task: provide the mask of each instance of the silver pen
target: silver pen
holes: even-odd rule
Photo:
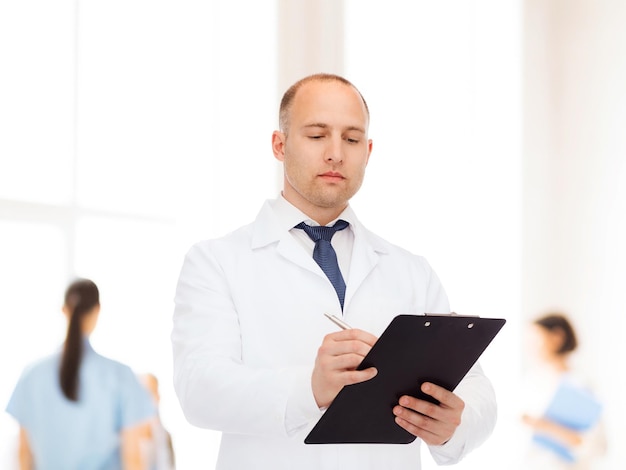
[[[334,315],[332,315],[328,313],[324,313],[325,316],[338,326],[343,329],[351,329],[352,327],[339,318]]]

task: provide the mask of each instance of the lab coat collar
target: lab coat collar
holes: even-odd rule
[[[289,232],[295,225],[309,218],[296,208],[290,205],[290,213],[279,215],[275,209],[278,199],[272,199],[265,202],[252,225],[251,249],[255,250],[276,242],[282,242],[293,237],[289,236]],[[388,250],[383,240],[365,228],[359,221],[351,207],[349,205],[338,218],[349,222],[355,238],[355,246],[352,252],[357,253],[357,247],[367,248],[379,254],[386,254]]]
[[[252,225],[251,247],[253,250],[262,248],[277,242],[276,251],[285,258],[303,268],[322,276],[324,275],[315,262],[302,248],[289,232],[294,226],[307,217],[297,213],[289,213],[286,218],[284,213],[278,214],[274,209],[275,200],[267,200]],[[344,303],[344,311],[361,284],[378,263],[380,256],[383,256],[389,252],[388,248],[383,240],[365,228],[360,222],[349,206],[339,217],[350,222],[354,235],[354,242],[350,269],[349,282],[346,288],[346,295]]]

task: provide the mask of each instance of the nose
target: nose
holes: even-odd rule
[[[325,158],[327,162],[331,162],[340,163],[343,161],[343,141],[340,137],[338,138],[333,138],[328,140],[329,143],[326,149],[326,153]]]

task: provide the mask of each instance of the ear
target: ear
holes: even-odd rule
[[[373,143],[372,139],[369,139],[368,142],[368,149],[366,165],[367,164],[369,163],[369,158],[370,158],[373,147]]]
[[[272,135],[272,147],[273,153],[276,159],[282,162],[284,161],[286,140],[286,135],[282,132],[278,131],[274,131]]]

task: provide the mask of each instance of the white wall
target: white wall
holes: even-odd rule
[[[492,0],[431,2],[375,1],[352,0],[346,2],[346,75],[360,87],[371,109],[370,136],[375,144],[363,187],[352,203],[368,226],[389,239],[427,258],[442,279],[455,312],[507,318],[507,324],[480,361],[495,385],[501,415],[495,432],[490,440],[455,468],[464,469],[497,468],[515,452],[517,423],[515,403],[520,366],[519,325],[521,298],[521,200],[522,196],[521,129],[522,94],[521,71],[521,3]],[[425,450],[423,461],[425,469],[436,467]]]
[[[570,314],[579,330],[582,345],[578,360],[583,369],[595,379],[597,388],[605,400],[609,447],[605,469],[623,468],[625,461],[623,418],[626,414],[626,381],[618,364],[626,354],[623,338],[626,298],[626,253],[624,242],[626,238],[626,86],[626,3],[618,0],[526,0],[525,5],[525,44],[524,221],[523,315],[529,319],[549,309],[560,309]]]
[[[259,200],[276,194],[276,178],[269,144],[276,117],[276,2],[245,1],[149,0],[1,0],[0,5],[0,265],[0,355],[3,359],[0,400],[3,411],[19,373],[28,362],[52,351],[62,342],[65,324],[59,309],[67,282],[77,274],[95,279],[101,290],[102,313],[92,341],[99,352],[130,364],[138,372],[153,372],[160,378],[163,420],[172,433],[181,469],[210,468],[215,460],[220,434],[192,427],[182,416],[171,382],[171,348],[169,337],[175,284],[185,251],[198,239],[219,235],[255,216],[260,204],[250,204],[247,197]],[[0,468],[10,468],[15,452],[15,422],[4,412],[0,416]]]
[[[502,414],[493,438],[456,468],[499,468],[515,444],[517,386],[520,358],[519,335],[522,322],[546,308],[561,307],[571,312],[580,324],[589,367],[593,365],[612,416],[624,416],[624,376],[613,377],[615,358],[625,356],[619,337],[625,321],[620,309],[625,302],[625,162],[626,78],[626,6],[619,0],[533,0],[519,1],[484,0],[436,2],[308,1],[244,2],[246,15],[241,15],[242,2],[186,0],[154,1],[3,0],[0,4],[0,248],[0,311],[5,312],[0,328],[0,355],[17,359],[3,367],[0,398],[4,404],[23,364],[53,348],[64,334],[58,309],[65,282],[74,273],[96,277],[103,289],[103,321],[93,340],[103,352],[162,375],[165,420],[174,435],[182,469],[212,466],[219,434],[190,427],[182,418],[170,385],[169,328],[174,284],[184,251],[196,239],[219,235],[253,218],[263,198],[274,195],[280,179],[269,148],[280,93],[299,76],[320,70],[344,73],[362,90],[371,107],[374,150],[365,185],[353,203],[364,221],[376,232],[427,257],[445,283],[455,311],[505,317],[510,321],[482,361],[498,392]],[[5,415],[0,420],[0,467],[10,455],[14,428]],[[617,445],[612,445],[608,469],[626,460]],[[620,423],[608,420],[613,443],[625,436]]]

